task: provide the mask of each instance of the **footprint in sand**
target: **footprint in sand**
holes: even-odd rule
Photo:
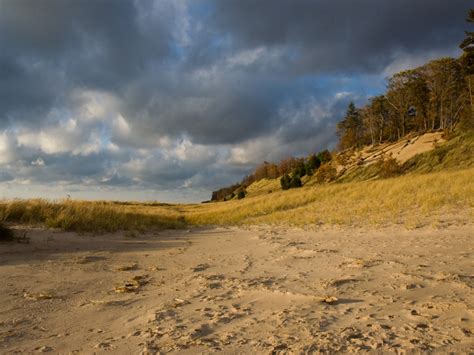
[[[207,270],[210,266],[209,264],[206,263],[200,264],[190,269],[194,272],[201,272]]]
[[[116,271],[133,271],[138,269],[138,265],[137,263],[134,263],[130,264],[117,267]]]
[[[85,264],[93,262],[102,261],[106,260],[107,258],[102,256],[98,256],[90,255],[88,256],[81,257],[75,262],[78,264]]]
[[[209,324],[201,324],[199,327],[195,328],[193,332],[189,336],[193,339],[195,339],[206,336],[214,332],[213,331],[213,330]]]
[[[26,299],[34,301],[46,300],[50,300],[55,298],[59,298],[56,295],[50,292],[44,292],[32,293],[24,291],[23,296]]]

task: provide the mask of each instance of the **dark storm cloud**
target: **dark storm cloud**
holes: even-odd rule
[[[16,178],[44,183],[65,180],[76,183],[117,186],[136,185],[170,188],[185,185],[207,188],[238,180],[261,159],[279,159],[291,154],[303,154],[335,144],[334,128],[350,99],[363,103],[369,93],[379,92],[386,67],[398,68],[401,58],[406,65],[441,54],[455,54],[466,28],[464,19],[471,4],[469,0],[400,0],[394,1],[356,0],[155,0],[0,0],[0,155],[0,162],[0,182]],[[88,113],[88,100],[96,94],[108,103],[100,113]],[[197,153],[179,153],[185,139]],[[247,160],[234,154],[233,148],[242,148]],[[33,164],[40,156],[45,164]],[[87,150],[94,143],[101,148]],[[71,129],[66,122],[75,122]]]
[[[68,91],[78,88],[85,88],[109,90],[119,92],[131,81],[139,77],[148,66],[166,58],[170,51],[172,23],[172,8],[166,7],[155,9],[153,0],[136,2],[124,0],[78,1],[46,0],[39,1],[29,0],[1,0],[0,5],[0,73],[2,77],[0,84],[0,122],[16,120],[37,120],[55,105],[68,105],[67,98]]]
[[[464,26],[463,19],[469,6],[467,0],[410,0],[383,2],[371,0],[347,1],[272,0],[206,1],[193,2],[193,6],[211,7],[210,14],[199,17],[198,11],[190,21],[206,21],[191,35],[191,43],[181,48],[184,58],[184,65],[160,66],[181,46],[172,35],[177,30],[176,12],[171,3],[155,1],[104,0],[100,1],[24,0],[2,0],[0,4],[0,64],[1,84],[0,121],[40,120],[52,107],[69,105],[67,94],[76,87],[111,91],[122,99],[133,124],[137,121],[137,130],[149,124],[154,132],[158,126],[162,133],[175,135],[183,131],[201,142],[235,142],[254,137],[270,127],[276,127],[274,111],[283,95],[274,98],[269,92],[273,77],[279,77],[291,85],[291,75],[302,72],[315,74],[326,70],[345,72],[352,70],[378,71],[389,64],[395,52],[419,53],[429,50],[452,49],[462,36]],[[257,64],[248,66],[241,72],[236,72],[233,81],[221,80],[213,87],[193,83],[185,77],[203,65],[202,61],[192,59],[204,57],[206,65],[219,65],[218,60],[258,46],[280,49],[281,55],[276,62],[266,62],[264,72]],[[128,87],[138,81],[139,85],[150,78],[157,78],[136,103],[128,94]],[[170,91],[160,92],[162,71],[173,70],[178,81]],[[195,113],[194,103],[198,100],[210,102]]]
[[[293,51],[294,56],[292,62],[296,70],[308,72],[333,70],[346,72],[351,70],[378,71],[391,62],[392,56],[398,52],[413,54],[439,50],[454,49],[462,37],[465,26],[464,19],[472,3],[467,0],[404,0],[390,1],[360,0],[356,1],[338,0],[329,1],[323,0],[275,0],[271,1],[259,0],[244,0],[240,1],[214,1],[215,10],[211,21],[221,33],[225,33],[233,39],[237,47],[275,46],[286,47]]]
[[[98,183],[103,179],[107,178],[107,171],[111,164],[116,164],[117,157],[105,152],[97,154],[92,154],[87,156],[73,155],[65,153],[48,155],[40,154],[32,150],[23,152],[23,158],[18,160],[8,166],[10,171],[7,175],[15,174],[16,178],[33,180],[32,181],[38,183],[49,183],[57,181],[67,181],[71,183],[82,183],[86,180],[93,180]],[[41,164],[36,163],[41,160]]]
[[[156,135],[164,135],[179,136],[184,134],[192,138],[194,142],[201,144],[231,144],[255,137],[277,127],[279,119],[276,113],[279,100],[286,95],[284,84],[264,77],[253,76],[245,72],[229,74],[233,70],[224,68],[212,78],[193,78],[190,72],[175,75],[172,79],[163,77],[158,80],[147,81],[135,88],[133,94],[129,93],[128,99],[123,104],[123,111],[127,117],[136,118],[131,120],[134,141],[138,136],[143,138],[149,136],[153,137],[152,132]],[[161,83],[155,88],[156,82]]]

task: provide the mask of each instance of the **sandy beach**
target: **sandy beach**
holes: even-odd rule
[[[474,285],[474,224],[408,230],[395,226],[377,230],[324,227],[315,230],[263,227],[223,228],[164,231],[139,235],[132,234],[86,235],[41,229],[27,230],[28,244],[0,244],[0,277],[4,286],[0,289],[0,353],[96,353],[133,354],[217,352],[235,353],[390,352],[429,351],[467,353],[474,351],[474,299],[472,289]]]

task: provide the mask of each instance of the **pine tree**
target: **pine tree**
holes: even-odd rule
[[[360,145],[360,140],[362,133],[363,129],[362,125],[362,121],[360,113],[353,102],[350,102],[344,119],[338,124],[337,128],[337,132],[339,136],[341,149],[349,148]]]
[[[474,121],[474,101],[473,97],[474,91],[474,32],[470,31],[466,31],[466,37],[459,46],[463,50],[463,54],[461,58],[461,61],[465,77],[468,85],[470,102],[471,108],[471,116]],[[474,9],[470,9],[468,17],[466,21],[471,24],[474,23]]]

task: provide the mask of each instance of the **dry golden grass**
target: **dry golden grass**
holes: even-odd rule
[[[198,206],[182,206],[181,210],[185,216],[187,222],[193,224],[215,224],[219,225],[264,223],[277,224],[313,225],[322,223],[326,224],[379,225],[390,223],[402,223],[410,227],[428,223],[437,223],[445,214],[456,213],[460,219],[472,219],[474,200],[474,169],[434,173],[425,175],[408,175],[391,179],[350,183],[323,185],[275,192],[242,200]]]
[[[110,232],[118,230],[144,230],[152,228],[177,228],[183,226],[183,217],[170,206],[165,207],[159,206],[149,206],[145,204],[120,204],[102,201],[72,201],[66,200],[55,202],[50,202],[46,200],[36,199],[34,200],[23,200],[3,201],[0,205],[0,221],[23,224],[36,225],[43,225],[47,227],[82,232]]]
[[[326,224],[367,225],[382,225],[392,223],[399,223],[411,228],[429,224],[436,225],[447,215],[453,216],[461,222],[472,221],[474,208],[474,168],[462,170],[432,173],[423,175],[407,175],[390,179],[314,186],[262,194],[240,200],[216,203],[179,205],[77,201],[49,202],[45,200],[20,200],[0,202],[0,221],[38,225],[82,232],[104,232],[120,230],[135,230],[142,231],[155,228],[177,228],[189,225],[225,225],[258,224],[310,225]]]

